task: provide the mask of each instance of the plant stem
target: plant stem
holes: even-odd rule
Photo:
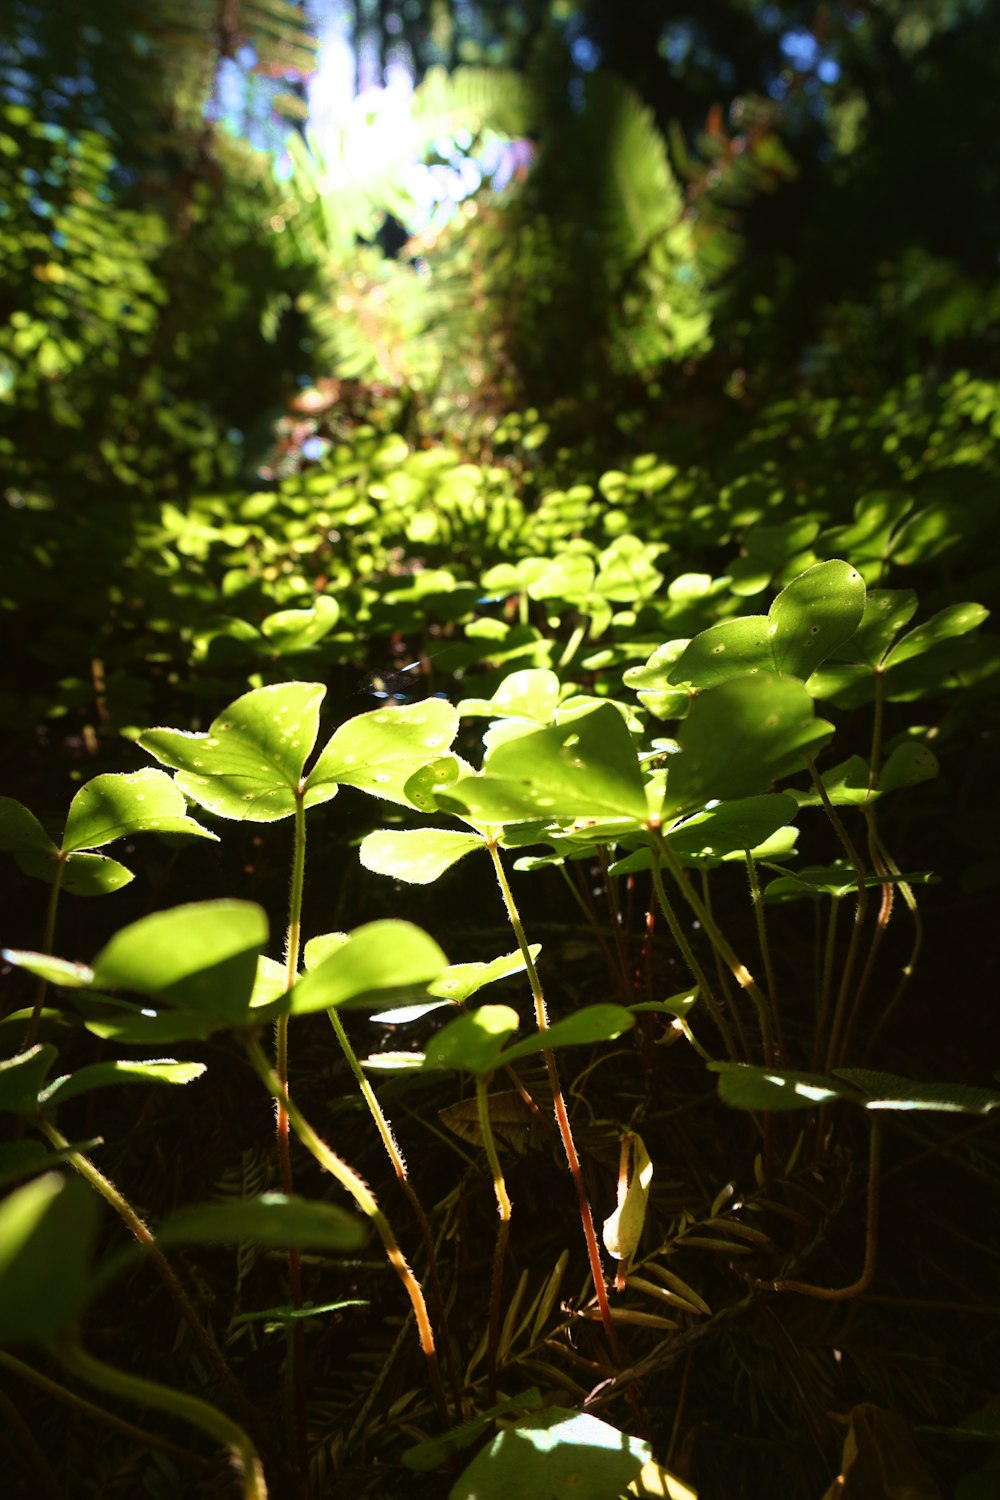
[[[421,1286],[400,1249],[390,1225],[367,1183],[327,1145],[307,1121],[293,1101],[283,1090],[277,1075],[255,1037],[248,1035],[243,1039],[250,1062],[274,1098],[283,1106],[298,1139],[320,1165],[348,1192],[364,1215],[370,1219],[384,1246],[388,1260],[402,1282],[413,1309],[421,1345],[428,1367],[433,1394],[443,1422],[448,1423],[448,1414],[438,1365],[433,1331]]]
[[[239,1467],[243,1500],[267,1500],[267,1489],[259,1456],[247,1433],[236,1423],[208,1403],[196,1397],[128,1373],[106,1363],[89,1354],[76,1341],[52,1345],[52,1352],[71,1373],[111,1395],[167,1412],[199,1428],[221,1446],[227,1448]]]
[[[512,1209],[492,1129],[487,1094],[487,1077],[477,1077],[476,1090],[479,1124],[492,1175],[500,1224],[494,1258],[488,1329],[487,1360],[487,1395],[491,1405],[496,1399],[497,1356],[504,1263],[507,1246]]]
[[[414,1213],[427,1257],[429,1288],[437,1320],[440,1327],[445,1358],[456,1416],[461,1421],[461,1398],[451,1341],[447,1328],[445,1303],[438,1270],[436,1253],[429,1223],[421,1202],[410,1180],[406,1163],[393,1134],[392,1128],[370,1083],[363,1070],[335,1006],[326,1011],[342,1050],[378,1131],[398,1181]]]
[[[867,1290],[873,1279],[876,1260],[879,1196],[879,1180],[881,1129],[878,1121],[873,1118],[870,1125],[869,1164],[867,1195],[867,1215],[864,1263],[859,1277],[848,1286],[840,1288],[827,1288],[784,1278],[771,1282],[753,1280],[752,1285],[778,1292],[792,1292],[827,1301],[845,1301],[857,1297]]]
[[[750,851],[744,851],[761,956],[764,968],[768,992],[767,996],[773,1020],[778,1061],[785,1061],[786,1051],[777,996],[777,989],[771,949],[768,937],[763,899],[757,868]]]
[[[865,869],[859,855],[831,801],[811,757],[806,755],[804,759],[811,779],[828,817],[853,869],[857,883],[857,901],[851,938],[844,964],[828,1038],[823,1071],[829,1071],[836,1065],[840,1036],[847,1012],[848,998],[859,951],[868,904]]]
[[[71,1165],[110,1206],[145,1251],[167,1288],[176,1307],[220,1380],[250,1426],[255,1422],[253,1411],[214,1341],[199,1316],[171,1265],[156,1242],[152,1231],[113,1182],[83,1153],[72,1149],[69,1142],[45,1116],[39,1116],[35,1122],[40,1131],[58,1151],[65,1152]]]
[[[546,1048],[543,1053],[553,1098],[554,1112],[568,1166],[576,1189],[582,1226],[601,1319],[613,1358],[621,1367],[623,1355],[612,1318],[592,1214],[553,1053]],[[538,1030],[543,1033],[548,1030],[549,1024],[543,992],[512,892],[506,877],[496,843],[488,840],[487,844],[511,925],[525,965],[533,997]]]
[[[653,886],[660,906],[665,916],[672,935],[682,955],[721,1037],[730,1060],[738,1060],[732,1033],[705,975],[685,935],[664,887],[655,848],[652,863]]]
[[[72,1390],[31,1367],[7,1352],[0,1352],[0,1365],[82,1415],[92,1422],[96,1421],[121,1434],[145,1448],[161,1452],[170,1457],[200,1468],[210,1467],[207,1460],[147,1430],[125,1420],[82,1397]]]
[[[47,955],[51,955],[53,946],[57,912],[60,893],[66,865],[66,856],[59,850],[56,859],[56,874],[52,886],[48,903],[41,951]],[[34,1045],[46,994],[48,989],[48,981],[42,976],[37,977],[32,1011],[25,1036],[24,1045],[25,1050]]]
[[[304,791],[299,787],[295,797],[293,854],[285,948],[286,993],[292,989],[299,971],[306,840]],[[304,1325],[297,1320],[286,1329],[286,1408],[299,1474],[306,1474],[307,1431],[304,1377]],[[280,1099],[276,1095],[276,1132],[280,1177],[283,1192],[289,1196],[294,1192],[288,1114]],[[278,1016],[275,1036],[276,1072],[284,1097],[288,1096],[288,1044],[289,1014]],[[292,1306],[301,1310],[303,1300],[300,1250],[290,1245],[287,1255]]]
[[[698,919],[714,948],[721,957],[740,986],[750,997],[756,1009],[760,1029],[764,1063],[770,1067],[775,1067],[775,1052],[771,1021],[766,1000],[752,975],[736,954],[718,926],[710,910],[693,889],[667,840],[659,829],[652,829],[657,847],[676,884]]]

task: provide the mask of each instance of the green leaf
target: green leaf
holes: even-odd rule
[[[338,621],[340,612],[337,601],[328,595],[320,595],[312,608],[282,610],[267,616],[260,624],[261,634],[268,640],[275,655],[288,655],[309,650],[326,636]]]
[[[159,1012],[143,1010],[138,1013],[126,1012],[121,1015],[86,1019],[84,1025],[92,1035],[121,1044],[135,1044],[155,1047],[174,1044],[180,1041],[198,1041],[210,1036],[222,1025],[218,1018],[180,1010]]]
[[[474,850],[485,848],[483,839],[479,834],[430,828],[411,830],[378,830],[367,836],[360,846],[360,862],[365,869],[410,883],[422,885],[431,884],[461,859]]]
[[[755,1111],[789,1111],[815,1108],[819,1104],[841,1097],[857,1098],[852,1092],[838,1085],[836,1080],[817,1074],[770,1069],[746,1064],[723,1062],[709,1062],[708,1068],[719,1075],[719,1094],[723,1101],[732,1106]]]
[[[804,680],[834,651],[854,635],[863,618],[866,594],[864,582],[859,572],[847,562],[832,559],[809,568],[779,593],[772,604],[768,616],[773,658],[776,669]]]
[[[430,993],[447,999],[455,1003],[463,1003],[488,984],[525,970],[525,962],[523,956],[519,950],[487,962],[473,962],[451,965],[428,986]],[[541,950],[540,944],[530,944],[528,949],[535,962]]]
[[[899,631],[909,622],[916,610],[918,602],[916,592],[908,589],[902,590],[875,589],[868,591],[862,619],[855,633],[838,654],[846,659],[863,662],[873,667],[879,665]]]
[[[877,795],[877,791],[869,793],[870,769],[868,763],[859,755],[854,755],[844,762],[824,772],[820,778],[829,801],[835,806],[861,806]],[[799,807],[822,807],[822,798],[814,786],[806,790],[794,789],[790,794]]]
[[[518,1013],[509,1006],[487,1004],[457,1018],[434,1035],[428,1043],[423,1068],[449,1068],[469,1072],[481,1078],[495,1071],[504,1042],[520,1025]]]
[[[870,1110],[905,1110],[945,1112],[969,1114],[987,1114],[1000,1107],[1000,1092],[964,1084],[917,1082],[901,1077],[861,1068],[842,1068],[835,1070],[836,1075],[855,1087],[863,1094],[865,1107]]]
[[[41,825],[31,812],[16,800],[6,797],[0,797],[0,851],[15,853],[30,851],[52,858],[57,851],[57,847],[45,832]]]
[[[333,793],[327,791],[331,784],[347,785],[392,802],[412,805],[404,790],[406,781],[420,768],[446,751],[458,730],[458,714],[454,706],[440,699],[430,698],[417,703],[375,710],[355,717],[339,727],[328,742],[307,779],[307,803]]]
[[[425,992],[428,984],[447,966],[447,959],[436,943],[421,929],[405,921],[385,920],[370,923],[354,930],[338,949],[299,979],[290,993],[290,1010],[295,1015],[330,1009],[334,1006],[364,1006],[373,1001],[384,1003],[394,998]]]
[[[797,809],[795,799],[785,794],[769,794],[762,796],[728,801],[670,828],[666,833],[667,840],[674,852],[682,862],[708,858],[718,858],[737,850],[752,850],[794,819]]]
[[[181,1209],[167,1218],[157,1233],[157,1243],[162,1246],[181,1244],[242,1244],[248,1242],[275,1248],[354,1250],[364,1245],[369,1234],[364,1221],[334,1205],[270,1192],[256,1198],[195,1205]]]
[[[678,732],[679,752],[669,760],[665,806],[673,812],[684,812],[717,799],[722,801],[765,793],[779,776],[801,768],[804,753],[814,754],[833,733],[833,725],[814,717],[813,702],[805,686],[794,678],[763,675],[731,680],[698,696]]]
[[[518,1396],[502,1402],[469,1421],[439,1436],[420,1443],[404,1451],[400,1458],[405,1467],[416,1472],[428,1472],[443,1465],[456,1453],[468,1448],[492,1423],[496,1417],[505,1415],[512,1411],[536,1411],[542,1407],[541,1393],[532,1387]]]
[[[939,764],[932,751],[924,744],[908,739],[896,746],[887,759],[879,775],[878,784],[881,791],[887,792],[919,784],[936,777],[939,770]]]
[[[23,969],[58,987],[74,989],[90,986],[93,979],[93,972],[88,966],[54,957],[25,950],[3,949],[3,956],[6,962]]]
[[[95,777],[81,788],[70,805],[62,846],[65,852],[98,848],[116,839],[143,832],[180,833],[216,840],[217,836],[201,826],[188,816],[187,804],[181,791],[169,776],[152,768],[129,774],[108,774]]]
[[[612,1004],[599,1004],[584,1008],[523,1040],[504,1050],[501,1061],[506,1063],[547,1050],[556,1050],[567,1046],[592,1045],[617,1037],[634,1025],[634,1016],[631,1010]]]
[[[150,729],[139,736],[139,744],[162,763],[177,770],[176,782],[186,796],[221,817],[268,823],[292,816],[306,758],[314,746],[318,730],[320,704],[327,689],[321,684],[292,682],[255,689],[236,700],[214,720],[207,734],[191,734],[169,729]],[[336,790],[320,788],[309,801],[315,803],[330,799]]]
[[[55,884],[62,866],[61,889],[70,894],[82,897],[92,897],[111,893],[130,883],[134,878],[132,872],[115,860],[97,853],[74,852],[62,859],[54,845],[51,850],[24,849],[15,854],[16,863],[25,873],[50,885]]]
[[[769,882],[764,892],[765,901],[777,901],[800,898],[807,895],[814,896],[826,895],[838,900],[858,891],[858,881],[855,872],[846,861],[840,861],[828,866],[806,866],[794,871],[790,871]],[[870,889],[903,881],[909,884],[928,884],[933,878],[928,872],[915,872],[897,876],[865,875],[864,886]]]
[[[674,684],[690,683],[700,691],[742,675],[774,671],[768,617],[760,615],[752,615],[717,623],[693,638],[674,665],[667,680]]]
[[[596,1417],[550,1406],[546,1411],[525,1418],[503,1429],[476,1457],[451,1488],[448,1500],[511,1500],[512,1495],[549,1500],[605,1500],[622,1494],[652,1457],[648,1443],[626,1435]]]
[[[255,979],[258,954],[267,943],[268,927],[265,911],[255,904],[234,900],[219,900],[186,905],[150,915],[118,932],[95,959],[93,984],[103,989],[122,989],[156,997],[177,1009],[188,1010],[226,1024],[240,1025],[246,1022]]]
[[[462,779],[438,795],[439,805],[482,822],[502,824],[538,819],[614,819],[640,826],[646,822],[647,810],[644,783],[629,731],[617,708],[605,704],[564,724],[528,734],[497,746],[480,776]]]
[[[33,1114],[37,1112],[39,1095],[45,1079],[57,1056],[57,1048],[49,1044],[39,1044],[11,1058],[0,1060],[0,1110]]]
[[[40,1091],[38,1102],[40,1106],[47,1109],[64,1102],[70,1098],[105,1086],[135,1083],[187,1084],[207,1072],[206,1065],[201,1063],[179,1062],[171,1059],[155,1060],[137,1060],[121,1059],[83,1067],[72,1074],[64,1075],[53,1080]]]
[[[88,1266],[96,1235],[98,1207],[97,1198],[82,1181],[51,1172],[13,1191],[0,1206],[0,1345],[45,1340],[62,1333],[80,1313],[89,1289]]]
[[[460,717],[523,717],[547,726],[551,721],[560,698],[561,685],[555,673],[548,669],[521,669],[507,675],[496,689],[491,699],[470,698],[461,700],[457,707]]]
[[[886,656],[883,665],[887,672],[916,656],[922,655],[955,638],[977,628],[988,618],[989,611],[977,604],[965,603],[952,606],[943,610],[902,638]]]

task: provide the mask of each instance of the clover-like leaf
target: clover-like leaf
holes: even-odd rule
[[[32,852],[40,856],[54,856],[58,848],[31,812],[19,802],[12,798],[0,797],[0,850],[14,854]]]
[[[300,1247],[309,1249],[356,1250],[364,1244],[369,1231],[363,1220],[335,1205],[273,1192],[253,1198],[187,1206],[169,1216],[157,1232],[157,1243],[162,1246],[190,1244],[240,1244],[251,1243],[274,1248]]]
[[[591,818],[618,820],[638,827],[647,821],[646,791],[632,739],[619,711],[608,703],[555,727],[531,733],[497,746],[480,776],[462,779],[437,795],[439,806],[482,822],[498,824],[546,819]]]
[[[854,635],[863,618],[866,594],[864,581],[856,568],[841,560],[829,560],[809,568],[778,594],[768,613],[771,647],[775,668],[804,680],[834,651]]]
[[[951,1083],[926,1083],[862,1068],[838,1068],[835,1075],[860,1091],[867,1110],[899,1110],[975,1114],[987,1114],[1000,1107],[1000,1092],[971,1085]]]
[[[461,717],[523,717],[544,725],[550,724],[560,698],[561,684],[555,673],[548,669],[522,669],[506,676],[496,689],[491,699],[471,698],[462,700],[457,707]]]
[[[184,1085],[202,1076],[207,1070],[204,1063],[181,1062],[171,1059],[120,1059],[91,1065],[54,1079],[39,1091],[38,1106],[47,1109],[79,1095],[102,1087],[132,1083],[150,1084]]]
[[[224,1025],[246,1024],[256,974],[258,955],[267,942],[268,924],[264,910],[255,904],[234,900],[219,900],[185,905],[152,914],[118,932],[93,962],[93,984],[100,989],[122,989],[156,997],[175,1009],[190,1011]]]
[[[360,861],[364,868],[413,884],[431,884],[456,863],[474,850],[484,848],[483,838],[479,834],[431,828],[409,830],[376,830],[363,840],[359,851]]]
[[[794,678],[763,675],[733,679],[698,696],[678,733],[680,751],[669,762],[665,806],[672,814],[687,811],[717,800],[748,797],[767,791],[775,779],[801,767],[804,754],[813,755],[834,733],[832,724],[814,717],[812,698],[803,684]]]
[[[0,1111],[34,1114],[38,1108],[38,1097],[45,1079],[57,1056],[57,1049],[49,1044],[38,1044],[13,1057],[0,1060]]]
[[[355,930],[333,952],[299,978],[290,992],[289,1001],[292,1014],[316,1012],[336,1006],[361,1006],[376,1002],[384,1004],[396,998],[422,993],[448,964],[445,955],[429,935],[411,923],[395,920],[371,922]]]
[[[348,785],[391,802],[412,805],[404,790],[406,782],[419,768],[446,752],[458,729],[458,713],[454,706],[441,699],[431,698],[412,704],[380,709],[351,718],[334,732],[307,778],[307,802],[332,795],[334,785]]]
[[[455,1003],[463,1003],[488,984],[525,970],[525,960],[523,954],[519,950],[487,962],[473,962],[451,965],[428,986],[432,995],[440,996]],[[534,963],[542,949],[540,944],[530,944],[529,951]]]
[[[520,1024],[518,1013],[509,1006],[486,1004],[457,1018],[442,1028],[428,1043],[423,1064],[425,1068],[449,1068],[468,1072],[479,1077],[487,1076],[497,1068],[504,1043]]]
[[[592,1045],[615,1038],[635,1025],[632,1011],[613,1004],[597,1004],[582,1009],[504,1050],[501,1059],[504,1064],[545,1051],[556,1050],[569,1046]]]
[[[62,846],[64,852],[96,849],[117,839],[145,832],[184,834],[216,840],[217,836],[188,816],[188,806],[182,793],[171,777],[162,772],[150,768],[129,774],[105,774],[93,778],[77,792],[69,808]]]
[[[768,616],[752,615],[716,623],[692,639],[676,661],[667,680],[673,684],[689,683],[700,691],[742,675],[774,671]]]
[[[856,1093],[833,1079],[819,1074],[771,1069],[747,1064],[724,1062],[710,1062],[708,1068],[719,1075],[719,1094],[723,1101],[735,1107],[757,1111],[789,1111],[809,1109],[838,1098],[857,1098]]]
[[[98,1208],[96,1197],[79,1178],[66,1179],[57,1172],[49,1172],[12,1192],[0,1206],[0,1345],[46,1340],[62,1333],[79,1314],[90,1290],[89,1263],[96,1236]]]
[[[988,616],[989,611],[979,604],[965,603],[948,607],[901,638],[886,655],[883,666],[888,673],[915,657],[925,654],[946,643],[979,627]]]
[[[308,651],[326,636],[338,621],[340,610],[336,600],[327,595],[319,595],[310,609],[287,609],[269,615],[261,622],[260,630],[275,655],[288,655]]]
[[[322,684],[293,682],[258,688],[240,697],[215,719],[207,733],[192,734],[170,729],[149,729],[139,736],[139,744],[162,763],[176,770],[176,782],[186,796],[221,817],[268,823],[293,815],[305,762],[317,738],[320,706],[326,690]],[[335,784],[316,788],[308,800],[311,805],[335,796]]]

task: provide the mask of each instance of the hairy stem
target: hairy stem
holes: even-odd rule
[[[593,1218],[553,1053],[546,1048],[543,1054],[553,1097],[554,1112],[568,1166],[576,1189],[585,1242],[601,1319],[613,1358],[621,1366],[623,1355],[612,1318]],[[539,1032],[548,1031],[549,1024],[544,995],[516,905],[495,842],[487,841],[498,882],[519,949],[524,960],[534,1002],[536,1021]]]
[[[512,1209],[493,1133],[486,1090],[488,1080],[482,1076],[476,1079],[476,1091],[479,1125],[491,1170],[500,1223],[494,1258],[488,1329],[487,1358],[487,1396],[491,1404],[496,1401],[497,1355],[504,1262],[507,1246]]]
[[[367,1183],[326,1144],[305,1118],[294,1102],[283,1090],[277,1075],[256,1039],[250,1035],[243,1040],[251,1064],[272,1095],[287,1112],[290,1124],[300,1142],[314,1158],[351,1196],[359,1209],[372,1223],[382,1242],[388,1259],[403,1285],[414,1312],[420,1343],[428,1368],[432,1390],[442,1420],[447,1424],[448,1416],[437,1358],[433,1331],[422,1289],[400,1248],[389,1223]]]

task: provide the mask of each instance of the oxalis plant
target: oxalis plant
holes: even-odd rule
[[[301,1252],[355,1249],[373,1229],[409,1303],[443,1434],[403,1455],[415,1471],[452,1463],[500,1418],[508,1422],[452,1486],[454,1500],[559,1482],[581,1495],[694,1493],[654,1461],[623,1328],[671,1330],[662,1306],[699,1316],[709,1311],[696,1291],[642,1249],[655,1164],[638,1130],[622,1128],[615,1206],[598,1235],[555,1054],[635,1037],[640,1056],[657,1024],[695,1049],[726,1103],[750,1111],[757,1134],[760,1199],[773,1200],[791,1163],[805,1152],[821,1168],[842,1109],[855,1109],[870,1125],[866,1236],[857,1277],[847,1285],[819,1285],[803,1272],[801,1242],[771,1274],[747,1276],[748,1294],[794,1293],[835,1301],[859,1295],[872,1281],[877,1243],[879,1124],[886,1110],[992,1111],[1000,1094],[971,1086],[918,1083],[870,1070],[858,1036],[872,1037],[902,992],[874,1001],[883,935],[901,901],[914,929],[908,973],[920,950],[917,891],[926,874],[900,871],[879,827],[879,803],[935,774],[934,755],[916,737],[884,745],[885,705],[945,676],[948,644],[985,618],[978,605],[958,605],[909,630],[917,601],[909,591],[869,590],[851,564],[837,560],[812,567],[780,592],[767,614],[722,621],[689,640],[667,642],[623,678],[639,700],[607,701],[568,689],[547,669],[513,672],[489,699],[425,702],[362,714],[341,725],[314,758],[324,686],[300,681],[252,690],[229,705],[203,734],[150,729],[138,741],[166,770],[96,778],[77,793],[58,844],[20,803],[0,803],[1,846],[53,887],[42,952],[6,951],[38,984],[15,1054],[0,1066],[0,1106],[24,1122],[5,1169],[8,1182],[29,1179],[0,1206],[0,1336],[5,1345],[40,1344],[75,1377],[107,1393],[194,1423],[235,1457],[244,1496],[266,1495],[268,1469],[301,1490],[308,1462]],[[151,1228],[92,1159],[93,1142],[72,1142],[58,1130],[58,1105],[109,1084],[190,1084],[206,1064],[123,1056],[52,1077],[59,1051],[46,1037],[72,1024],[117,1049],[155,1049],[231,1033],[274,1102],[281,1191],[236,1203],[191,1205]],[[516,1220],[497,1141],[495,1079],[511,1080],[532,1106],[517,1065],[542,1057],[554,1121],[575,1187],[593,1294],[578,1307],[603,1328],[602,1400],[620,1390],[631,1403],[633,1438],[591,1415],[541,1406],[537,1390],[502,1397],[499,1382],[511,1341],[503,1314],[507,1251]],[[469,1080],[499,1217],[485,1337],[485,1408],[466,1421],[474,1392],[459,1379],[431,1229],[389,1121],[338,1013],[354,1009],[399,1026],[450,1016],[419,1049],[377,1058],[383,1068],[455,1073]],[[450,966],[432,936],[399,919],[303,940],[308,815],[345,785],[447,825],[376,830],[361,843],[362,864],[405,883],[430,884],[477,850],[491,862],[517,951],[481,963]],[[135,832],[214,837],[190,816],[190,805],[215,818],[293,825],[290,891],[282,961],[269,957],[267,917],[255,904],[227,899],[159,911],[119,931],[88,965],[52,957],[59,891],[97,895],[130,875],[98,850]],[[507,874],[511,855],[520,870],[600,868],[616,912],[618,884],[649,881],[648,931],[661,919],[691,979],[685,992],[662,997],[651,969],[639,1000],[617,920],[607,958],[618,998],[550,1020],[537,957]],[[168,1257],[172,1245],[248,1241],[288,1250],[286,1442],[276,1455]],[[84,1348],[80,1330],[87,1306],[125,1261],[92,1266],[97,1194],[120,1217],[196,1337],[241,1421],[194,1397],[105,1364]],[[325,1012],[416,1221],[426,1277],[418,1278],[373,1190],[304,1117],[292,1090],[291,1018]],[[782,993],[773,929],[791,900],[814,902],[825,926],[811,1025],[803,1025],[803,995]],[[716,910],[712,874],[735,861],[745,867],[757,952],[741,953]],[[352,1200],[357,1213],[295,1196],[291,1142],[295,1137]],[[872,703],[868,750],[821,768],[837,729],[826,712]],[[469,1003],[487,983],[524,971],[531,994],[535,1030],[521,1039],[513,1006]],[[823,867],[792,864],[800,820],[824,818],[837,856]],[[460,717],[490,719],[479,770],[451,751]],[[736,1245],[770,1240],[723,1203],[706,1222]],[[537,1330],[554,1311],[560,1277],[552,1277],[530,1315]],[[0,1360],[26,1380],[48,1380],[33,1366],[8,1352]],[[784,1129],[792,1111],[807,1111],[805,1132]],[[163,1446],[156,1434],[131,1428],[138,1441]]]

